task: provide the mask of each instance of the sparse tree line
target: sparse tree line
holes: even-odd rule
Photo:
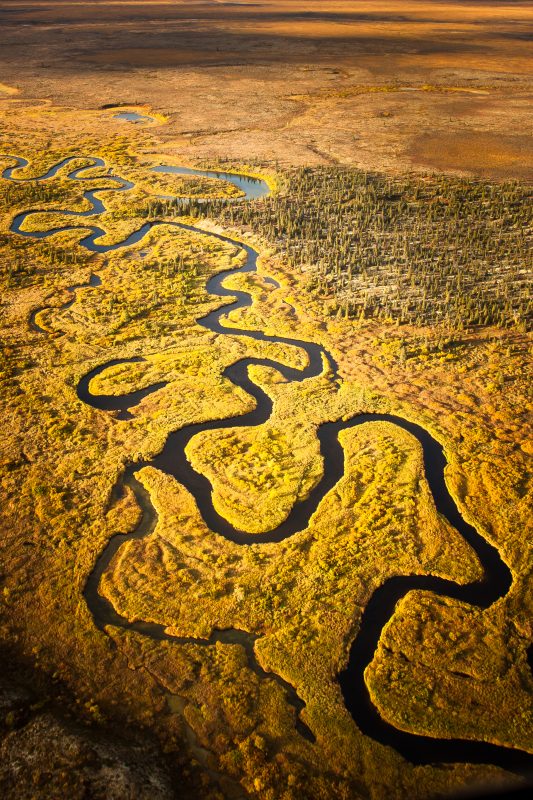
[[[282,191],[262,201],[240,203],[234,199],[156,198],[126,206],[112,213],[115,219],[141,217],[153,220],[178,216],[213,217],[228,225],[248,227],[274,244],[288,265],[309,275],[308,290],[323,300],[329,314],[355,319],[373,318],[420,325],[442,324],[453,329],[492,324],[529,330],[533,315],[531,292],[531,246],[533,235],[530,189],[515,183],[495,184],[443,176],[411,176],[388,177],[347,168],[298,168],[287,173]],[[31,261],[10,237],[11,257],[5,267],[8,286],[23,284],[42,259],[58,266],[76,265],[84,260],[75,251],[43,243]],[[66,188],[55,182],[1,183],[0,207],[39,206],[63,199]],[[181,272],[182,265],[175,260],[164,267]]]
[[[75,266],[86,266],[94,258],[93,254],[84,251],[80,248],[62,245],[51,240],[37,240],[31,241],[7,232],[0,233],[0,251],[5,255],[0,261],[0,278],[5,288],[20,288],[32,284],[38,275],[44,275],[52,265],[58,269]],[[44,182],[26,181],[19,183],[0,181],[0,211],[11,215],[14,208],[37,209],[51,203],[65,203],[64,207],[68,208],[68,188],[59,181]]]
[[[416,176],[387,177],[346,168],[299,168],[288,174],[284,191],[265,200],[242,204],[218,200],[167,202],[157,212],[219,217],[228,225],[249,227],[275,244],[289,266],[309,273],[309,289],[325,301],[330,314],[354,318],[373,318],[420,325],[442,323],[453,329],[482,325],[530,327],[532,318],[531,283],[531,247],[533,236],[530,189],[515,183],[493,184],[443,176],[422,177]]]
[[[0,207],[6,209],[17,207],[22,203],[26,206],[33,206],[38,207],[44,204],[64,199],[66,190],[64,185],[57,181],[40,182],[38,181],[25,181],[20,183],[9,181],[2,181],[0,184]]]
[[[85,254],[78,248],[56,246],[47,242],[32,242],[17,240],[14,236],[0,235],[0,250],[7,254],[0,267],[0,274],[2,282],[6,288],[20,288],[30,285],[34,282],[37,275],[46,273],[52,265],[58,269],[73,266],[86,267],[91,260],[92,254]]]

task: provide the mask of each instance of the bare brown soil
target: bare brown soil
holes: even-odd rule
[[[426,134],[418,138],[413,147],[412,154],[417,163],[424,164],[444,170],[449,169],[452,163],[458,171],[475,172],[484,176],[490,175],[502,179],[518,178],[522,177],[533,181],[533,139],[523,135],[498,136],[494,134],[482,132],[469,132],[453,135],[442,132],[437,134]]]
[[[264,159],[289,164],[346,163],[369,169],[425,171],[429,168],[499,178],[530,178],[533,162],[531,151],[520,138],[532,127],[529,41],[533,20],[529,4],[521,2],[410,2],[346,0],[330,3],[287,0],[258,3],[194,2],[127,2],[43,0],[34,3],[6,0],[1,5],[0,106],[16,109],[25,98],[48,98],[73,109],[96,108],[113,103],[141,104],[166,113],[169,121],[160,134],[174,155],[196,158]]]

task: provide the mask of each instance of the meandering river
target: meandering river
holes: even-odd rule
[[[244,251],[247,260],[241,267],[217,274],[207,281],[206,292],[225,300],[219,308],[196,321],[201,326],[220,335],[238,336],[300,348],[307,356],[307,365],[299,370],[268,358],[244,358],[229,366],[223,375],[255,399],[255,410],[239,416],[189,425],[169,434],[162,451],[153,459],[128,465],[115,490],[119,494],[126,484],[131,487],[142,510],[141,522],[133,533],[115,535],[100,555],[85,587],[85,597],[98,627],[112,625],[132,629],[149,637],[209,646],[218,641],[238,643],[245,647],[250,667],[263,678],[267,675],[281,683],[297,712],[297,730],[311,742],[315,736],[299,716],[304,704],[293,688],[279,677],[263,670],[256,658],[253,645],[259,636],[239,630],[217,631],[208,639],[170,636],[163,625],[130,621],[119,615],[110,602],[99,592],[100,580],[124,542],[150,534],[158,519],[147,491],[133,474],[144,466],[152,466],[177,479],[194,497],[202,516],[210,530],[244,547],[254,544],[279,542],[305,529],[322,499],[344,475],[344,453],[338,438],[340,431],[377,420],[392,423],[415,437],[422,447],[426,477],[438,511],[455,527],[476,553],[484,569],[483,580],[465,585],[433,576],[411,575],[388,578],[373,594],[363,614],[359,631],[351,645],[347,668],[337,676],[347,708],[361,732],[395,749],[413,764],[449,762],[492,763],[522,774],[533,771],[533,758],[522,751],[479,741],[440,739],[403,732],[384,721],[372,703],[363,675],[374,656],[382,630],[393,614],[398,601],[411,591],[422,589],[485,609],[507,594],[512,584],[511,572],[495,547],[464,519],[445,482],[446,457],[442,445],[421,425],[390,414],[360,414],[347,421],[333,421],[322,424],[317,433],[324,465],[323,476],[306,499],[295,504],[285,521],[273,530],[255,536],[235,528],[214,509],[211,483],[189,463],[184,452],[191,438],[202,431],[263,425],[272,413],[272,400],[249,376],[249,366],[260,365],[274,368],[288,381],[299,382],[325,373],[336,379],[337,366],[331,354],[319,344],[233,327],[227,322],[230,311],[252,305],[250,293],[225,288],[224,283],[231,274],[256,272],[258,252],[246,243],[175,221],[149,221],[121,242],[107,246],[98,241],[106,232],[100,227],[83,224],[33,231],[22,230],[27,217],[44,211],[35,208],[15,215],[10,231],[32,238],[47,238],[62,230],[82,230],[80,244],[93,252],[105,253],[134,245],[158,225],[172,226],[234,245]],[[143,358],[109,360],[86,374],[76,388],[81,401],[99,409],[119,411],[125,419],[142,398],[166,385],[162,382],[119,397],[95,395],[90,390],[91,379],[111,366]],[[266,196],[270,190],[267,182],[229,173],[218,173],[184,167],[159,167],[156,171],[221,178],[239,187],[245,195],[235,202],[246,202]],[[103,176],[115,186],[83,192],[90,207],[85,211],[56,210],[43,212],[86,218],[105,212],[105,203],[95,194],[110,191],[128,191],[134,184],[110,173]],[[82,157],[64,159],[38,178],[24,178],[25,159],[12,155],[15,163],[3,171],[2,177],[9,180],[47,180]],[[101,158],[83,158],[84,163],[66,174],[74,181],[95,180],[94,173],[84,174],[95,167],[108,167]],[[35,330],[45,332],[35,322],[35,311],[30,322]],[[88,285],[98,286],[99,279],[93,275]]]

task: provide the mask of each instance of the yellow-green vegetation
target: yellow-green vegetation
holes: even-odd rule
[[[287,383],[274,368],[254,367],[249,374],[273,400],[273,414],[265,426],[205,433],[192,439],[187,452],[195,468],[212,480],[215,506],[227,519],[250,534],[250,545],[236,545],[208,530],[190,494],[172,478],[149,466],[136,473],[157,512],[157,525],[149,535],[121,546],[99,588],[125,618],[160,623],[172,636],[206,639],[219,628],[249,632],[257,663],[273,677],[256,674],[241,644],[161,641],[113,626],[97,630],[81,593],[97,559],[114,533],[135,531],[140,513],[131,490],[116,498],[112,491],[126,464],[144,461],[160,451],[169,433],[188,424],[242,414],[253,409],[253,400],[222,375],[224,368],[243,357],[267,358],[302,368],[303,353],[293,347],[210,333],[194,321],[222,303],[204,291],[209,276],[243,263],[239,249],[211,238],[161,224],[135,246],[104,255],[89,254],[75,243],[81,234],[63,232],[43,241],[29,241],[7,232],[13,213],[35,207],[83,208],[80,194],[94,183],[73,184],[60,175],[44,184],[0,184],[2,291],[2,415],[5,425],[0,477],[4,494],[0,635],[13,643],[17,657],[62,680],[77,700],[79,713],[95,720],[150,728],[171,755],[207,781],[197,795],[215,800],[231,778],[258,800],[424,797],[452,792],[466,782],[503,775],[497,767],[465,765],[413,767],[395,751],[361,735],[345,707],[336,676],[344,666],[363,611],[374,590],[392,575],[438,575],[462,584],[482,578],[476,554],[437,513],[423,471],[421,449],[414,438],[390,423],[369,423],[341,433],[346,468],[343,478],[324,498],[306,529],[279,544],[254,544],[254,534],[275,527],[320,478],[322,466],[316,435],[317,425],[363,412],[388,411],[421,423],[446,446],[448,483],[464,514],[498,548],[514,574],[511,593],[486,612],[428,593],[408,593],[389,622],[366,676],[371,695],[384,718],[407,731],[483,740],[533,751],[531,709],[526,696],[533,686],[525,660],[530,637],[531,600],[526,589],[531,557],[525,533],[529,514],[527,468],[531,437],[527,378],[528,338],[522,330],[481,329],[465,333],[331,317],[306,280],[263,240],[258,276],[233,276],[226,285],[251,292],[253,307],[232,313],[233,325],[322,343],[339,361],[339,382],[329,372],[301,383]],[[103,129],[100,138],[66,129],[56,136],[54,153],[46,150],[49,134],[65,116],[58,112],[38,120],[33,148],[14,130],[0,149],[29,158],[33,177],[69,154],[97,155],[125,177],[141,172],[139,152],[157,152],[156,128],[132,130],[129,141]],[[86,220],[50,215],[29,218],[28,225],[89,224],[103,227],[107,242],[118,242],[146,221],[152,177],[134,191],[103,195],[109,211]],[[97,365],[135,356],[146,360],[108,368],[90,383],[93,393],[122,394],[163,380],[169,383],[134,407],[129,421],[87,406],[75,395],[78,380]],[[313,745],[298,733],[295,709],[275,675],[290,684],[306,705],[299,715],[318,739]],[[66,293],[67,287],[86,282],[97,273],[103,284]],[[48,334],[30,329],[27,320],[39,308],[38,323]],[[263,281],[265,274],[278,278],[281,289]],[[508,715],[519,704],[512,727]]]
[[[128,543],[121,550],[115,571],[104,578],[104,589],[113,593],[114,606],[127,617],[169,623],[183,635],[207,635],[215,627],[249,628],[255,615],[259,615],[253,626],[272,628],[272,614],[279,613],[293,630],[293,636],[306,638],[312,620],[298,610],[287,613],[292,604],[287,592],[294,591],[302,602],[306,575],[309,571],[309,603],[320,601],[317,622],[324,611],[324,603],[346,614],[347,634],[353,624],[353,611],[348,611],[360,592],[367,599],[373,588],[366,581],[378,582],[387,574],[402,574],[414,553],[422,553],[429,571],[461,581],[478,577],[477,562],[453,530],[448,530],[432,508],[426,486],[418,487],[420,458],[408,435],[383,422],[342,434],[347,453],[347,475],[337,486],[335,495],[328,495],[313,518],[308,530],[281,544],[241,546],[225,542],[205,529],[192,499],[185,500],[185,491],[172,478],[160,476],[158,472],[148,467],[140,473],[159,514],[159,526],[152,537]],[[171,598],[170,586],[179,575],[194,593],[189,601],[181,593]],[[381,482],[391,482],[396,470],[400,475],[399,485],[383,493]],[[153,553],[158,551],[163,562],[157,576],[153,574]],[[209,622],[211,598],[217,596],[216,620]],[[351,574],[355,559],[361,576],[355,583]],[[388,497],[396,499],[397,508],[389,508]],[[456,565],[454,553],[461,554],[462,567]],[[253,591],[258,582],[263,583],[260,595]],[[185,619],[180,619],[184,602],[188,609]],[[269,591],[266,576],[271,573],[273,585]],[[295,624],[295,617],[301,621],[302,631]],[[372,529],[373,536],[362,533]],[[324,540],[324,530],[331,534]],[[180,551],[184,546],[191,554]],[[132,564],[126,570],[123,562]]]
[[[139,187],[153,195],[185,197],[236,198],[242,197],[244,193],[234,185],[226,181],[213,178],[183,175],[168,173],[153,172],[151,165],[146,164],[121,171],[121,176],[133,182]]]
[[[255,714],[267,743],[264,753],[247,754],[249,744],[236,723],[233,728],[195,724],[197,710],[190,720],[202,745],[222,756],[234,776],[244,773],[247,786],[252,786],[259,767],[265,796],[279,796],[280,769],[290,753],[304,753],[310,796],[331,796],[356,787],[362,763],[378,759],[383,773],[372,780],[386,784],[400,771],[411,794],[421,770],[400,769],[395,752],[361,738],[347,713],[334,677],[343,661],[346,642],[373,588],[387,575],[405,573],[416,558],[419,569],[463,581],[477,577],[478,566],[459,536],[436,516],[426,485],[418,486],[420,455],[409,436],[386,424],[370,425],[344,434],[348,471],[335,492],[327,496],[307,530],[280,545],[238,547],[208,532],[190,495],[172,480],[149,468],[139,473],[158,511],[159,523],[152,537],[125,545],[101,587],[120,613],[131,619],[142,619],[167,624],[172,635],[208,637],[214,628],[236,627],[260,635],[255,651],[262,666],[290,682],[307,705],[302,715],[319,740],[313,749],[282,718],[274,707],[267,716],[259,705]],[[185,696],[194,707],[201,701],[202,716],[215,714],[204,707],[203,693],[182,669],[169,672],[164,661],[157,674],[171,693]],[[338,772],[353,776],[343,789],[320,769],[324,755]],[[254,685],[245,671],[248,688],[242,697],[240,682],[222,703],[223,715],[233,696],[243,701]],[[223,669],[211,677],[216,697],[225,696]],[[285,773],[286,797],[298,797],[299,780],[293,787]],[[205,648],[186,647],[200,659]],[[283,747],[277,758],[271,759],[281,739]],[[382,485],[390,486],[390,492],[384,496]],[[389,500],[398,507],[390,514]]]
[[[461,603],[420,593],[412,593],[400,603],[397,612],[383,634],[378,652],[368,676],[374,697],[383,716],[399,727],[441,737],[470,736],[526,749],[531,747],[532,694],[529,690],[530,670],[521,638],[529,635],[528,622],[512,597],[498,608],[483,612]],[[515,659],[508,657],[511,649],[521,654]],[[508,720],[504,729],[499,721],[503,716]]]

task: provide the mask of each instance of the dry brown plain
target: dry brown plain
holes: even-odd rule
[[[343,433],[348,472],[304,533],[280,546],[252,549],[247,557],[208,531],[187,491],[153,469],[141,475],[160,516],[150,537],[128,543],[103,580],[103,591],[128,619],[151,619],[184,636],[207,637],[213,628],[238,627],[259,636],[255,654],[262,668],[287,680],[307,702],[302,716],[318,738],[313,746],[297,733],[294,710],[276,680],[257,676],[239,645],[172,645],[118,629],[96,630],[81,593],[88,574],[110,535],[135,528],[139,515],[131,493],[113,505],[110,491],[125,462],[157,453],[168,432],[190,421],[245,412],[252,403],[220,376],[224,367],[247,354],[300,363],[291,349],[207,335],[193,320],[220,303],[204,293],[207,277],[239,261],[236,251],[180,232],[143,241],[155,265],[178,248],[183,257],[183,277],[145,270],[135,251],[87,258],[69,233],[56,237],[55,248],[73,259],[65,264],[43,243],[2,238],[2,417],[6,422],[0,474],[6,501],[3,518],[2,625],[5,670],[35,688],[30,700],[7,703],[0,780],[8,798],[81,797],[102,758],[97,746],[73,747],[42,714],[59,712],[89,721],[102,741],[121,727],[128,747],[161,765],[162,775],[145,768],[145,783],[132,771],[111,797],[247,797],[280,800],[443,796],[468,782],[501,777],[500,769],[470,765],[413,767],[392,750],[361,736],[346,711],[334,676],[344,661],[362,609],[384,575],[422,571],[463,581],[479,578],[479,563],[457,534],[434,512],[414,440],[386,424]],[[526,42],[532,15],[523,3],[358,3],[261,3],[8,3],[1,4],[0,149],[27,157],[34,175],[71,153],[100,154],[120,174],[139,182],[134,194],[112,199],[100,223],[114,242],[141,224],[150,193],[187,191],[187,183],[148,177],[145,166],[158,159],[191,164],[231,158],[236,166],[260,161],[268,175],[293,164],[345,164],[392,171],[440,169],[494,177],[531,178]],[[433,331],[327,318],[306,287],[306,276],[291,271],[254,230],[244,233],[263,252],[258,278],[231,280],[253,294],[253,308],[234,316],[239,325],[320,342],[334,353],[340,368],[340,389],[324,376],[297,387],[285,384],[274,370],[256,369],[255,379],[274,400],[274,415],[260,435],[199,436],[188,455],[212,479],[219,508],[246,524],[250,495],[266,520],[274,517],[321,472],[314,434],[317,423],[340,414],[387,410],[418,420],[447,445],[449,482],[467,517],[476,521],[508,562],[514,577],[512,592],[485,613],[423,593],[410,593],[388,625],[367,677],[374,701],[385,718],[404,730],[481,740],[532,751],[531,675],[526,654],[531,637],[530,556],[524,540],[531,512],[526,469],[531,452],[528,337],[522,332],[481,329],[465,333],[453,359],[438,350]],[[105,372],[94,389],[117,394],[167,377],[171,385],[143,401],[129,422],[80,404],[73,386],[96,363],[146,353],[147,364]],[[32,194],[2,195],[1,234],[5,234],[14,212],[36,206]],[[155,113],[155,122],[140,127],[113,119],[114,103]],[[81,192],[60,177],[50,207],[81,208]],[[36,715],[45,733],[62,742],[54,754],[25,726],[25,716]],[[80,290],[68,309],[66,286],[86,282],[93,271],[104,280],[101,288]],[[417,344],[405,363],[397,357],[401,339]],[[43,306],[34,321],[48,334],[29,329],[30,314]],[[264,283],[264,274],[278,278],[281,290]]]
[[[260,2],[83,2],[3,0],[0,10],[0,79],[5,86],[4,96],[24,106],[32,98],[80,109],[97,108],[108,103],[147,104],[168,114],[169,124],[160,134],[170,151],[188,157],[233,157],[241,161],[263,159],[285,163],[349,163],[365,169],[429,169],[461,170],[496,177],[531,177],[533,166],[532,141],[526,138],[532,127],[530,43],[532,11],[528,2],[444,2],[377,0],[371,3],[359,0]]]

